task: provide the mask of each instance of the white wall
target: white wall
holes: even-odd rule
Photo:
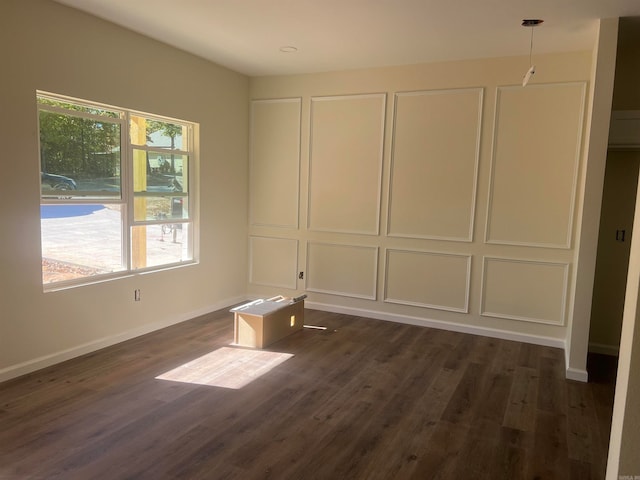
[[[579,215],[584,189],[586,126],[593,60],[591,51],[537,57],[536,79],[525,89],[519,85],[529,63],[526,57],[504,58],[304,75],[252,78],[251,182],[249,235],[262,248],[250,251],[249,291],[254,297],[307,290],[309,306],[425,325],[431,325],[563,347],[572,321]],[[277,271],[273,278],[252,276],[253,272]],[[273,268],[286,258],[287,270]],[[295,273],[305,271],[303,281]]]
[[[227,305],[245,297],[246,282],[248,155],[248,78],[106,22],[46,0],[4,0],[0,6],[0,57],[2,61],[0,100],[1,161],[4,180],[0,193],[4,229],[0,239],[0,380],[166,325]],[[43,294],[40,263],[39,168],[37,137],[36,89],[197,122],[200,126],[200,261],[197,265]],[[133,303],[133,289],[141,288],[142,302]]]

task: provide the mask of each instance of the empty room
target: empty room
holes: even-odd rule
[[[639,479],[640,330],[635,329],[640,291],[640,238],[633,237],[640,161],[640,5],[635,1],[510,2],[322,1],[3,0],[0,5],[2,184],[4,231],[0,238],[0,479],[225,479],[459,479]],[[248,312],[273,304],[283,313],[253,323]]]

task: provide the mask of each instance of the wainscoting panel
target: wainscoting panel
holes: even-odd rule
[[[375,235],[379,233],[381,181],[386,94],[365,94],[352,96],[316,97],[311,99],[311,130],[308,226],[311,230]]]
[[[301,98],[290,98],[292,99],[256,100],[251,102],[250,175],[250,225],[298,228],[299,200],[300,133],[301,109]]]
[[[568,264],[537,261],[484,257],[481,315],[549,324],[564,325],[567,298]]]
[[[309,242],[307,246],[307,277],[306,290],[314,292],[335,294],[345,296],[375,300],[377,279],[378,247],[314,242]]]
[[[393,142],[391,187],[388,232],[390,236],[472,241],[481,125],[483,88],[468,89],[400,93],[396,94]]]
[[[389,249],[386,253],[386,263],[385,302],[416,306],[468,313],[470,274],[471,256],[438,253],[432,252]]]
[[[251,236],[249,240],[250,256],[250,283],[291,289],[295,289],[297,280],[298,240],[281,238]]]
[[[562,248],[570,248],[578,165],[580,156],[586,84],[580,83],[533,85],[525,87],[498,87],[494,135],[491,187],[487,218],[486,241],[492,243]]]

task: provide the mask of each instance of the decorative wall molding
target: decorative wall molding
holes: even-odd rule
[[[311,97],[310,120],[308,203],[307,226],[312,231],[369,235],[378,235],[380,230],[383,151],[384,145],[386,109],[386,93],[318,97]]]
[[[560,326],[564,326],[566,316],[569,273],[569,263],[484,256],[483,261],[480,314],[484,316]],[[493,279],[488,279],[488,272],[491,264],[504,266],[508,264],[513,271],[509,272],[503,271],[503,278]],[[532,313],[543,313],[547,316],[537,316]],[[527,309],[531,309],[531,314],[525,313]],[[544,298],[544,294],[548,294],[550,298]],[[537,268],[538,279],[534,274]],[[545,269],[546,277],[541,275]]]
[[[376,294],[378,271],[378,257],[379,247],[359,245],[321,242],[307,241],[306,291],[372,300],[376,300]]]
[[[481,138],[484,88],[473,88],[399,92],[395,94],[388,210],[387,235],[397,237],[472,242],[475,213]],[[421,205],[422,209],[416,210],[413,205]],[[417,131],[415,125],[421,125]]]
[[[471,264],[472,255],[467,255],[416,250],[398,249],[386,249],[386,256],[384,296],[385,303],[391,303],[464,313],[469,313],[469,299]],[[413,261],[409,262],[405,259],[404,271],[400,272],[393,271],[391,256],[411,256]],[[438,295],[444,296],[457,291],[461,301],[447,304],[447,298],[441,298],[438,303]],[[455,285],[452,278],[452,272],[457,268],[459,285]],[[402,292],[402,298],[394,298],[389,291]],[[450,263],[446,271],[438,270],[438,267],[444,267],[443,263]],[[395,288],[390,282],[403,282]],[[415,270],[419,267],[423,267],[420,272]],[[433,261],[429,265],[429,259]]]
[[[294,239],[260,236],[249,236],[249,283],[259,285],[292,289],[297,289],[298,253],[298,240]]]
[[[571,249],[574,211],[582,144],[582,136],[586,95],[586,82],[571,82],[531,85],[526,87],[504,86],[497,88],[488,204],[485,229],[485,242],[494,244]],[[564,109],[557,106],[562,101],[567,105]],[[563,118],[558,112],[567,112]]]
[[[250,114],[250,163],[249,170],[250,184],[249,193],[250,197],[249,216],[250,225],[254,226],[297,229],[299,225],[299,212],[301,133],[301,116],[302,98],[295,98],[252,100]],[[257,108],[273,110],[268,113],[263,110],[262,115],[267,118],[258,119]],[[284,151],[277,151],[284,146]],[[260,177],[261,181],[257,181],[256,176]]]

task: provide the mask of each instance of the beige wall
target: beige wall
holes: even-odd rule
[[[640,387],[640,376],[636,373],[640,372],[640,328],[638,328],[640,313],[636,307],[635,316],[630,309],[627,317],[623,319],[621,354],[619,361],[621,371],[618,380],[620,387],[616,392],[616,404],[613,416],[623,416],[621,420],[616,418],[616,429],[612,428],[612,439],[619,433],[617,426],[622,428],[619,444],[621,448],[620,457],[619,475],[640,475],[640,459],[637,454],[637,447],[640,443]],[[617,71],[614,95],[614,108],[625,110],[640,110],[640,42],[636,35],[636,41],[618,53],[622,63]],[[635,33],[640,25],[640,19],[635,18],[633,23],[629,24],[621,21],[622,28],[635,28]],[[640,262],[639,247],[638,245],[631,261],[635,269]],[[640,221],[637,215],[634,227],[635,232],[640,231]],[[628,297],[637,294],[639,284],[635,283],[636,292],[628,289]],[[636,213],[640,210],[640,206],[636,202]]]
[[[640,381],[637,373],[640,368],[640,330],[637,326],[640,318],[640,311],[638,301],[640,297],[640,235],[634,235],[632,241],[626,290],[618,367],[607,469],[606,480],[616,480],[621,475],[640,475],[640,460],[637,454],[637,448],[640,441],[640,418],[638,406],[640,401]],[[637,232],[640,224],[640,194],[636,200],[636,206],[634,218],[634,228]]]
[[[0,236],[0,380],[41,366],[227,305],[244,297],[247,278],[248,78],[103,21],[46,0],[4,0],[0,6],[0,57],[2,61],[0,99],[1,164],[4,179],[0,194],[3,218],[3,232]],[[200,126],[200,264],[44,294],[41,281],[36,89],[197,122]],[[142,302],[133,303],[133,289],[141,288]]]
[[[586,369],[590,320],[597,248],[597,238],[599,225],[612,100],[618,30],[618,18],[600,20],[597,42],[592,52],[591,90],[590,88],[586,122],[588,126],[589,135],[585,139],[587,168],[582,170],[579,183],[582,187],[578,195],[578,202],[576,228],[576,263],[572,270],[573,302],[570,306],[570,316],[572,320],[568,327],[565,352],[567,377],[585,382],[588,376]]]
[[[616,388],[606,480],[615,480],[627,475],[635,476],[640,475],[640,458],[636,452],[640,443],[640,380],[640,337],[638,300],[640,296],[640,232],[640,195],[637,195],[635,204],[634,231],[631,248],[621,335]],[[618,56],[614,92],[614,110],[640,110],[640,38],[637,34],[640,18],[620,19],[620,29],[621,39],[625,40],[618,50]],[[638,155],[636,150],[632,155]],[[628,42],[630,38],[636,40]]]
[[[589,337],[589,347],[590,351],[613,355],[617,355],[619,347],[630,249],[640,160],[640,151],[610,149],[607,155],[600,227],[599,234]],[[618,233],[621,229],[625,232],[623,240]]]
[[[623,360],[628,362],[628,367],[622,371],[628,375],[629,380],[626,395],[626,406],[622,423],[622,433],[620,442],[621,448],[618,475],[637,475],[640,471],[640,459],[637,453],[637,449],[640,442],[640,409],[637,408],[640,403],[640,382],[636,375],[631,376],[631,372],[637,373],[640,369],[640,328],[634,328],[633,336],[629,331],[632,346],[629,356]],[[635,320],[637,326],[639,317],[636,313]]]
[[[499,228],[488,235],[494,181],[504,187],[498,196],[523,201],[504,186],[532,173],[533,186],[541,187],[554,172],[500,170],[501,157],[494,144],[517,145],[511,133],[495,127],[495,115],[500,106],[517,110],[532,99],[514,90],[529,62],[523,57],[311,75],[249,79],[238,74],[47,0],[5,0],[0,7],[1,114],[3,185],[0,190],[4,227],[0,240],[0,380],[227,305],[245,296],[295,292],[310,288],[310,305],[416,323],[437,325],[559,345],[566,339],[575,347],[575,368],[584,367],[593,266],[587,261],[584,273],[577,273],[576,258],[594,258],[601,173],[597,167],[590,182],[586,173],[584,144],[577,161],[577,183],[556,185],[557,195],[570,194],[569,223],[555,219],[548,237],[532,238],[523,225],[511,233],[508,216],[497,214]],[[200,123],[200,193],[201,257],[198,265],[43,294],[40,267],[36,88]],[[639,388],[629,373],[640,368],[635,310],[626,315],[621,352],[622,367],[613,425],[610,473],[615,476],[622,445],[621,471],[638,474],[633,447],[637,443],[637,409],[625,409],[625,404],[637,405]],[[558,84],[587,85],[587,125],[591,125],[591,103],[599,100],[606,111],[607,96],[594,100],[593,81],[598,82],[596,55],[588,52],[538,57],[535,84],[548,84],[552,101]],[[429,182],[430,191],[403,190],[404,183],[436,170],[450,183]],[[249,121],[247,99],[294,99],[252,105],[254,116],[251,175],[247,167]],[[537,293],[543,304],[508,301],[527,292],[527,285],[551,284],[550,290]],[[424,107],[439,114],[427,131],[435,142],[423,143],[411,126],[423,127]],[[316,160],[341,158],[335,165],[341,176],[333,178],[321,165],[312,178],[312,151]],[[422,92],[397,111],[395,93]],[[337,129],[330,119],[343,120],[340,108],[346,105],[352,123]],[[343,202],[360,193],[368,195],[355,211]],[[529,123],[520,123],[528,143],[537,138]],[[531,212],[537,222],[550,210],[542,197],[542,207]],[[511,103],[498,104],[498,91],[517,95]],[[433,206],[434,202],[457,207],[449,216]],[[311,112],[312,96],[318,105],[329,97],[325,111]],[[357,114],[368,107],[380,124]],[[133,288],[142,289],[143,302],[133,303]],[[319,136],[324,142],[312,144],[312,118]],[[416,156],[429,153],[426,174]],[[580,107],[574,102],[559,113],[571,115]],[[538,111],[534,119],[542,127],[548,112]],[[420,204],[407,207],[412,199],[430,203],[423,213]],[[318,201],[315,219],[310,218],[310,200]],[[522,274],[529,280],[510,286],[510,280]],[[576,166],[566,156],[560,160],[568,170]],[[360,131],[355,149],[351,149],[354,128]],[[396,119],[407,127],[396,137]],[[577,251],[578,239],[588,240],[587,248]],[[519,167],[525,169],[536,157],[528,157]],[[442,154],[457,160],[449,167]],[[373,221],[369,207],[376,201]],[[348,169],[351,157],[358,169]],[[637,101],[623,108],[640,108]],[[637,251],[631,266],[638,266]],[[349,220],[361,222],[353,229]]]
[[[287,265],[296,264],[305,277],[298,280],[293,267],[286,282],[275,267],[274,278],[249,283],[249,291],[254,297],[307,290],[309,306],[425,325],[434,325],[563,347],[571,317],[575,269],[577,212],[584,175],[586,109],[592,65],[592,52],[537,56],[536,80],[525,89],[519,85],[528,65],[528,58],[505,58],[305,75],[253,78],[250,85],[254,114],[250,139],[252,172],[271,160],[275,171],[281,170],[283,177],[253,175],[249,209],[273,219],[270,224],[251,220],[249,230],[250,238],[277,238],[272,255],[264,249],[252,253],[250,262],[266,272],[265,264],[282,260],[282,246],[288,245]],[[270,143],[263,132],[277,130]]]
[[[640,42],[638,32],[640,28],[640,17],[620,18],[620,42],[617,53],[616,74],[613,98],[613,110],[640,110],[640,88],[638,88],[640,81],[640,63],[637,58],[640,53]]]

